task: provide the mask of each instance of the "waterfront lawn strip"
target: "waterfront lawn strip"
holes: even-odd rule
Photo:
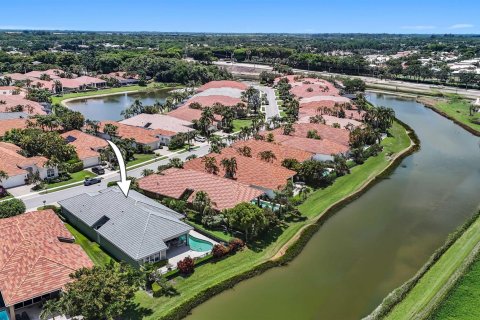
[[[65,224],[67,228],[70,232],[75,238],[75,243],[79,244],[82,248],[87,254],[90,258],[94,264],[100,266],[108,264],[112,258],[104,251],[101,248],[97,243],[91,241],[79,231],[69,224]]]
[[[480,300],[480,259],[478,256],[475,261],[467,273],[459,280],[457,284],[442,302],[438,309],[434,313],[431,318],[434,319],[446,319],[450,320],[459,319],[472,319],[470,320],[480,319],[480,308],[478,308],[478,303]]]
[[[480,219],[477,219],[464,233],[441,257],[428,271],[408,294],[392,311],[387,317],[387,319],[412,319],[414,315],[420,313],[431,301],[437,293],[448,281],[455,272],[462,264],[467,257],[480,240]]]
[[[390,130],[392,137],[386,138],[382,143],[384,150],[377,156],[369,159],[362,165],[353,168],[351,173],[336,180],[334,184],[324,189],[320,189],[312,193],[305,203],[298,208],[307,219],[289,223],[284,229],[272,230],[262,239],[249,248],[230,257],[216,262],[205,264],[197,268],[193,274],[188,277],[177,277],[173,280],[175,287],[180,294],[172,297],[153,298],[143,291],[137,292],[135,300],[137,304],[137,309],[150,309],[152,313],[144,317],[148,319],[159,319],[170,313],[173,309],[194,298],[201,292],[220,283],[245,272],[269,260],[291,239],[306,225],[325,213],[326,209],[331,205],[361,188],[369,178],[373,177],[387,168],[390,163],[390,155],[406,149],[410,144],[410,139],[402,126],[396,122]],[[126,316],[135,316],[131,314]]]
[[[473,116],[470,116],[470,110],[469,112],[470,102],[465,101],[457,99],[452,99],[447,102],[439,102],[434,105],[434,108],[440,111],[446,113],[450,117],[479,132],[480,132],[480,112],[475,112]]]

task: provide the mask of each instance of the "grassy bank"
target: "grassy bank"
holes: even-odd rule
[[[161,319],[179,319],[194,307],[214,295],[234,285],[240,281],[259,274],[271,267],[285,263],[292,259],[300,252],[306,242],[318,229],[317,219],[329,212],[328,208],[357,192],[366,186],[367,181],[372,181],[392,164],[393,157],[410,146],[410,140],[405,130],[399,123],[395,123],[391,130],[392,137],[387,138],[382,142],[384,149],[378,156],[368,159],[363,165],[353,168],[351,173],[336,180],[334,184],[327,188],[318,190],[311,194],[305,203],[298,208],[306,218],[288,222],[287,227],[270,230],[266,237],[249,246],[249,248],[229,258],[214,263],[210,263],[200,266],[189,278],[178,277],[174,279],[175,285],[180,294],[173,297],[152,298],[140,290],[136,296],[137,309],[131,312],[130,317],[134,318]],[[286,248],[286,244],[296,237],[302,229],[300,238]],[[280,250],[286,254],[272,262]]]
[[[480,136],[480,113],[476,112],[473,116],[470,116],[470,102],[460,99],[454,99],[456,98],[447,100],[443,99],[439,100],[435,99],[419,99],[419,102],[425,103],[425,105],[433,110],[446,117],[450,119],[470,132],[475,135]]]
[[[480,308],[478,308],[478,303],[480,300],[480,258],[478,255],[467,273],[458,281],[456,285],[443,301],[435,312],[432,314],[431,319],[480,319]]]
[[[145,86],[134,85],[115,88],[104,89],[93,91],[72,93],[68,93],[61,96],[52,96],[52,104],[59,103],[65,100],[69,99],[89,97],[104,95],[115,94],[124,92],[137,91],[145,91],[155,89],[173,88],[179,85],[173,84],[157,83],[153,82]]]
[[[479,214],[476,214],[461,227],[456,231],[450,235],[444,245],[437,250],[428,261],[413,278],[387,296],[382,303],[369,317],[371,319],[412,319],[416,318],[421,319],[426,318],[454,284],[458,278],[466,269],[476,254],[480,240],[480,219],[478,219]]]
[[[248,119],[236,119],[234,120],[233,121],[233,132],[237,132],[241,130],[241,128],[246,127],[250,127],[252,122],[252,120]]]
[[[88,177],[93,177],[97,175],[87,170],[83,170],[78,172],[72,173],[70,173],[70,178],[69,180],[53,183],[46,183],[45,187],[48,189],[59,187],[73,183],[77,182],[81,182],[85,180],[84,179]]]

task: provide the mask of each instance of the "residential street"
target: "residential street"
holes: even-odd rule
[[[119,177],[118,172],[102,180],[103,181],[99,184],[88,186],[78,186],[46,194],[33,194],[17,197],[25,202],[28,211],[35,209],[46,204],[53,204],[61,200],[65,199],[87,192],[95,192],[106,188],[109,181],[118,181]],[[165,160],[158,161],[130,170],[127,169],[127,176],[135,177],[137,178],[141,177],[141,172],[145,169],[151,169],[156,171],[159,165],[165,164],[169,163],[169,159],[163,159]],[[209,149],[209,144],[203,144],[197,149],[187,152],[175,154],[172,155],[168,158],[172,158],[177,157],[184,161],[190,155],[195,154],[200,157],[208,153]]]
[[[266,93],[269,104],[265,106],[265,120],[267,121],[272,118],[280,115],[280,112],[277,103],[274,89],[270,87],[259,85],[257,85],[253,86],[257,89]]]

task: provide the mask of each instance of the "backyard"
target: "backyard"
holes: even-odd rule
[[[301,229],[315,221],[326,212],[329,207],[346,197],[362,189],[368,181],[372,179],[386,169],[392,162],[392,156],[406,150],[410,145],[410,139],[402,126],[396,122],[390,130],[392,136],[385,139],[382,143],[384,150],[378,155],[369,159],[362,165],[354,167],[350,174],[338,178],[333,185],[313,192],[299,208],[305,219],[291,219],[285,228],[279,227],[271,230],[262,238],[251,244],[244,250],[228,258],[212,263],[208,263],[198,267],[194,273],[188,277],[178,277],[173,280],[175,287],[180,294],[172,297],[153,298],[143,291],[138,292],[135,300],[137,304],[136,309],[131,311],[131,317],[140,314],[148,319],[156,319],[168,315],[176,308],[201,296],[201,292],[249,270],[275,257],[284,247]],[[211,232],[224,239],[225,234],[215,234],[218,232]]]
[[[66,227],[75,238],[75,242],[80,245],[94,263],[96,265],[104,265],[110,262],[112,259],[107,253],[103,251],[97,243],[91,241],[81,233],[72,226],[66,223]]]

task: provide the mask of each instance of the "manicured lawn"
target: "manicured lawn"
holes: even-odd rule
[[[91,241],[76,229],[72,226],[68,224],[65,225],[70,232],[75,238],[75,242],[80,245],[94,263],[96,265],[104,265],[109,263],[112,258],[104,251],[100,247],[97,243]]]
[[[156,154],[154,153],[150,154],[135,154],[134,156],[135,160],[128,161],[126,164],[127,169],[128,168],[139,164],[156,158]]]
[[[128,91],[141,91],[150,89],[155,88],[168,88],[170,84],[158,83],[149,83],[146,87],[137,85],[127,86],[122,87],[105,89],[101,90],[85,92],[71,93],[65,94],[59,97],[55,96],[52,97],[52,103],[59,103],[64,100],[74,98],[94,96],[98,95],[107,94],[118,93]],[[172,88],[174,88],[175,84],[172,84]]]
[[[450,320],[459,319],[480,319],[480,308],[477,307],[480,300],[480,259],[477,259],[473,264],[467,274],[464,275],[459,281],[456,286],[447,296],[436,312],[432,315],[431,319],[446,319]]]
[[[404,299],[396,306],[388,316],[387,319],[411,319],[425,308],[432,300],[437,293],[438,293],[470,253],[480,240],[480,219],[477,219],[470,227],[442,256],[420,280]],[[475,305],[469,305],[469,301],[465,301],[465,304],[459,300],[465,292],[460,290],[458,294],[454,297],[455,301],[459,302],[458,310],[462,310],[462,308],[478,308],[478,300],[475,301]],[[472,283],[467,279],[463,286],[470,285],[476,288],[477,296],[480,295],[480,284],[477,277],[477,281]],[[444,305],[444,312],[456,310],[452,306],[452,302],[448,301]],[[463,316],[458,318],[465,319]],[[476,314],[480,314],[478,310]]]
[[[216,230],[208,230],[200,224],[199,224],[192,220],[188,220],[188,223],[197,229],[205,231],[207,233],[211,234],[224,241],[227,242],[231,239],[232,239],[232,236],[229,234],[225,232]]]
[[[197,268],[193,274],[187,278],[179,277],[174,278],[175,287],[180,294],[172,297],[153,298],[142,291],[137,292],[136,297],[137,308],[144,308],[152,310],[150,314],[144,318],[149,319],[158,319],[167,314],[174,308],[191,299],[200,292],[206,289],[244,272],[270,259],[304,226],[321,216],[329,206],[346,196],[360,189],[367,180],[383,171],[390,163],[389,157],[392,153],[396,153],[408,147],[410,142],[405,130],[399,124],[395,123],[391,131],[394,136],[383,141],[384,149],[378,156],[368,159],[363,165],[353,168],[351,174],[341,177],[332,185],[327,188],[318,190],[312,193],[305,203],[299,207],[306,220],[295,222],[289,222],[287,227],[269,230],[268,236],[249,246],[251,247],[226,259],[213,263],[208,263]]]
[[[252,120],[248,119],[237,119],[233,120],[233,131],[235,132],[240,131],[242,127],[250,127],[252,122]]]
[[[440,102],[435,105],[435,108],[446,113],[446,114],[464,124],[480,132],[480,113],[478,112],[471,116],[470,117],[469,110],[470,103],[460,100],[455,100],[455,99],[448,102]],[[472,122],[476,121],[477,123]]]
[[[85,170],[74,173],[71,173],[70,176],[71,177],[69,180],[55,183],[47,184],[46,185],[47,189],[51,189],[57,187],[63,186],[69,184],[82,181],[87,177],[93,177],[97,175],[87,170]]]

